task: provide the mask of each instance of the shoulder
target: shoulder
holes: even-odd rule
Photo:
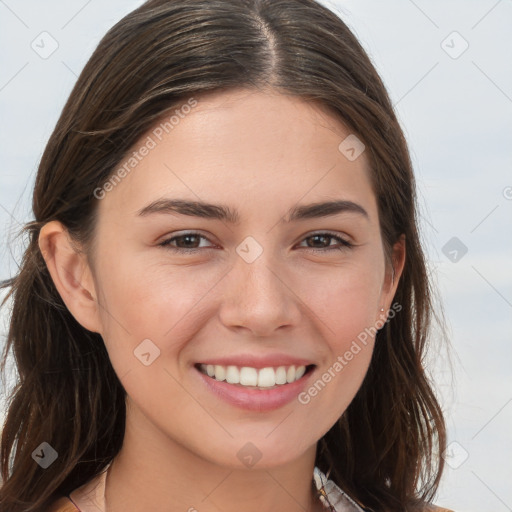
[[[45,512],[79,512],[79,510],[73,503],[70,499],[66,497],[62,497],[53,502],[51,506]]]

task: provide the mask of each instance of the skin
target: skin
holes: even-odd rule
[[[366,153],[350,162],[337,148],[350,132],[339,120],[316,105],[273,92],[239,90],[201,96],[197,106],[174,127],[125,178],[99,201],[94,246],[89,256],[75,250],[63,226],[54,220],[41,229],[40,246],[55,284],[70,311],[83,326],[102,335],[115,370],[127,392],[127,423],[123,447],[107,474],[106,497],[108,510],[201,511],[322,511],[311,487],[317,442],[341,416],[360,387],[372,356],[373,338],[307,405],[295,400],[272,412],[250,412],[226,403],[204,388],[193,365],[203,359],[238,354],[263,354],[279,352],[304,358],[317,365],[311,384],[332,366],[364,329],[385,318],[397,286],[405,256],[403,240],[394,245],[395,279],[385,261],[375,196],[371,188]],[[140,217],[138,210],[164,196],[224,204],[240,213],[240,224],[163,212]],[[330,199],[348,199],[365,208],[369,218],[354,212],[290,223],[281,222],[291,207]],[[158,347],[161,355],[146,367],[134,355],[134,349],[146,338]],[[264,249],[261,255],[249,265],[235,249],[249,235]],[[207,238],[174,241],[174,247],[197,247],[196,253],[178,253],[157,244],[192,230]],[[262,458],[250,469],[236,455],[249,441],[257,447]],[[355,247],[329,251],[324,247],[340,246],[334,238],[312,239],[311,233],[328,230],[353,243]]]

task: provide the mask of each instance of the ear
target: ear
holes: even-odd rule
[[[59,221],[51,221],[43,226],[40,232],[38,241],[40,249],[54,283],[63,301],[76,320],[85,328],[93,332],[101,333],[101,327],[97,295],[91,270],[87,261],[86,255],[75,247],[66,228]]]
[[[381,294],[380,307],[384,309],[384,311],[379,311],[381,317],[388,317],[388,312],[391,307],[393,299],[395,295],[405,264],[406,252],[405,236],[403,233],[397,242],[393,245],[391,257],[391,265],[387,264],[385,279]]]

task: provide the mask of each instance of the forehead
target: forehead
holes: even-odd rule
[[[134,214],[148,202],[163,197],[176,197],[217,202],[232,205],[243,214],[244,206],[258,208],[262,212],[299,202],[312,202],[331,198],[353,200],[365,203],[366,210],[375,210],[375,199],[370,185],[368,163],[364,152],[354,160],[348,158],[340,149],[340,143],[353,135],[341,121],[318,104],[297,97],[271,92],[237,90],[217,92],[190,98],[167,112],[139,140],[116,169],[124,168],[123,178],[106,196],[99,207],[106,211],[122,211]]]

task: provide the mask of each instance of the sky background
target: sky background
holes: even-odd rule
[[[448,325],[451,345],[451,363],[445,350],[435,350],[430,357],[432,371],[447,417],[450,448],[445,456],[448,464],[436,503],[461,512],[512,512],[512,229],[512,0],[419,1],[406,0],[376,1],[348,1],[321,1],[341,16],[363,44],[387,86],[409,144],[418,185],[424,245]],[[123,16],[143,2],[131,0],[46,0],[0,0],[0,139],[2,159],[0,174],[0,281],[14,274],[23,246],[14,238],[21,224],[32,219],[30,204],[34,177],[46,143],[78,75],[106,31]],[[7,313],[0,313],[0,344],[4,336]]]

